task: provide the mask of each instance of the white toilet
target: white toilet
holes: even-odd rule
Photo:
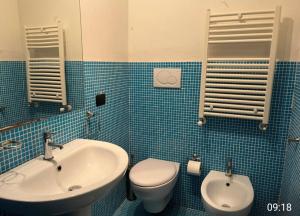
[[[145,210],[151,213],[158,213],[162,211],[166,207],[172,196],[173,189],[176,183],[179,171],[180,165],[179,163],[149,158],[136,164],[131,170],[129,176],[133,190],[136,196],[142,200]]]

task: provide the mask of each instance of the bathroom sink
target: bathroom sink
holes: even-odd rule
[[[118,146],[110,143],[99,141],[78,139],[66,144],[62,150],[55,149],[53,152],[54,159],[50,161],[43,160],[42,156],[34,159],[4,174],[0,175],[0,209],[15,213],[22,213],[22,215],[59,215],[68,213],[68,215],[90,215],[90,206],[95,200],[103,198],[121,179],[125,174],[128,164],[128,156],[125,150]]]
[[[225,176],[225,172],[214,171],[210,171],[204,180],[201,186],[202,201],[206,210],[209,215],[228,216],[244,216],[248,215],[251,209],[254,197],[254,193],[252,185],[249,178],[247,176],[237,175],[233,175],[230,177]]]

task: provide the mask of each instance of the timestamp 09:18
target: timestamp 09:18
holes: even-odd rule
[[[272,212],[280,212],[278,211],[287,212],[291,212],[292,210],[292,204],[290,203],[268,203],[267,206],[267,211]]]

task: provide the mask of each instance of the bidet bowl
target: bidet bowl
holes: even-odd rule
[[[99,141],[78,139],[64,145],[62,150],[55,149],[53,152],[54,159],[51,161],[45,161],[42,156],[34,159],[6,173],[0,175],[0,208],[6,211],[18,214],[27,215],[59,215],[68,213],[68,215],[80,215],[79,212],[85,215],[90,214],[89,206],[96,200],[104,197],[121,179],[125,174],[128,164],[128,156],[125,150],[118,146],[110,143]]]
[[[214,171],[210,171],[204,180],[201,186],[201,191],[202,199],[206,212],[211,216],[247,216],[251,209],[254,198],[254,191],[251,182],[247,176],[237,175],[232,175],[232,177],[227,177],[224,172]]]

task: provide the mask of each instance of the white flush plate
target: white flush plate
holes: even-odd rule
[[[181,68],[154,68],[153,75],[153,85],[154,87],[163,88],[180,88],[181,86]]]

